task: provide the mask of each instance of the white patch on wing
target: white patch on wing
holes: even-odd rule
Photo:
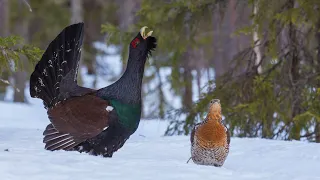
[[[107,106],[106,110],[109,112],[113,110],[114,108],[111,106]]]
[[[104,126],[103,131],[107,129],[109,126],[105,127]]]

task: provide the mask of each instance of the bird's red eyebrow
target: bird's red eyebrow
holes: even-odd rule
[[[140,41],[139,38],[135,38],[131,43],[132,47],[135,48],[136,48],[136,46],[139,42]]]

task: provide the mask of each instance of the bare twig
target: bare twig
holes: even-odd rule
[[[28,0],[22,0],[28,7],[30,12],[32,12],[32,9],[30,5],[27,1]]]
[[[9,81],[8,80],[4,80],[0,78],[0,81],[8,85],[10,85]]]
[[[190,157],[186,163],[188,163],[191,159],[193,157]]]
[[[13,87],[17,92],[20,92],[20,89],[17,88],[7,80],[1,79],[0,77],[0,82],[2,82]]]
[[[302,138],[306,138],[305,137],[307,138],[311,136],[315,135],[315,132],[310,132],[308,133],[307,133],[303,135],[299,136]]]

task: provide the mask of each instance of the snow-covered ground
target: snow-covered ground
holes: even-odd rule
[[[190,161],[188,165],[186,162],[190,156],[190,150],[189,137],[182,136],[168,137],[161,137],[168,123],[156,120],[148,121],[142,121],[138,130],[119,151],[115,153],[113,158],[102,158],[76,152],[69,152],[61,151],[51,152],[43,149],[42,132],[48,121],[45,110],[40,105],[25,105],[9,103],[0,103],[0,180],[7,180],[81,180],[99,180],[103,179],[122,180],[141,180],[145,179],[162,180],[178,179],[193,180],[199,179],[228,180],[254,179],[277,180],[313,180],[320,179],[320,144],[301,142],[289,142],[272,140],[231,138],[231,150],[225,165],[221,168],[195,165]]]

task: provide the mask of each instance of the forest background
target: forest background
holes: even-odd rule
[[[144,0],[0,0],[0,101],[12,101],[16,103],[28,103],[29,77],[36,63],[51,40],[66,26],[81,21],[85,22],[85,35],[82,54],[79,82],[88,87],[99,88],[117,80],[125,69],[129,43],[143,25],[154,31],[154,35],[158,40],[158,48],[146,64],[142,93],[144,100],[143,119],[163,119],[171,122],[165,135],[189,134],[192,127],[205,117],[209,101],[213,98],[220,98],[223,109],[224,121],[230,129],[233,136],[244,137],[259,137],[271,139],[320,141],[320,4],[319,0],[166,0],[162,1]]]

